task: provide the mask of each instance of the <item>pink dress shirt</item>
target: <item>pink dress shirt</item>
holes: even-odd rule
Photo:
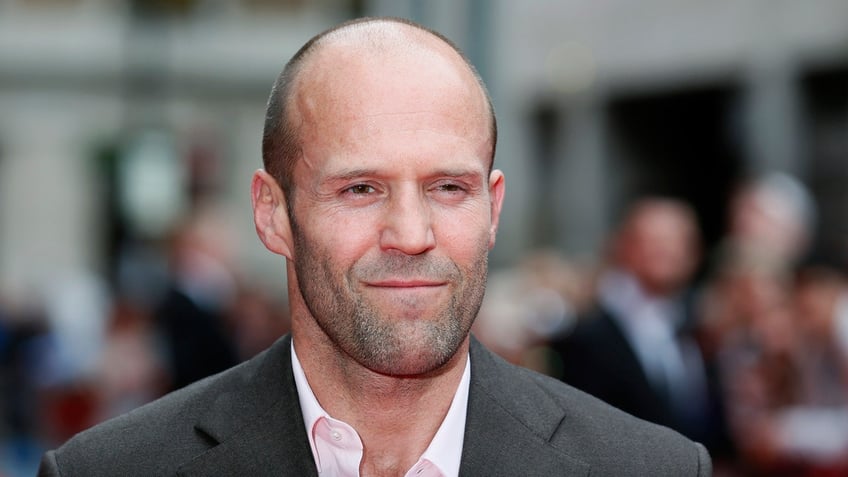
[[[346,423],[333,418],[321,407],[313,393],[298,359],[292,342],[291,352],[293,372],[306,430],[318,472],[322,476],[345,477],[359,477],[359,468],[363,453],[363,446],[360,438],[355,429]],[[460,465],[465,425],[470,377],[470,357],[466,362],[464,372],[449,409],[444,419],[429,445],[414,466],[406,472],[405,477],[453,477],[458,475]]]

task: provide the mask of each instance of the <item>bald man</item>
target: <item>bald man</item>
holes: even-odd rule
[[[677,199],[658,196],[640,198],[628,207],[622,221],[611,238],[609,262],[599,277],[596,304],[578,320],[577,326],[552,346],[560,352],[564,381],[640,418],[672,428],[713,448],[717,448],[724,437],[718,403],[710,401],[713,394],[702,354],[695,337],[693,316],[689,308],[688,287],[699,261],[699,233],[696,215],[689,205]]]
[[[497,127],[488,93],[472,66],[449,40],[420,26],[398,19],[359,19],[313,37],[287,64],[270,94],[263,144],[264,169],[254,173],[251,190],[256,232],[269,251],[285,257],[292,332],[256,358],[78,435],[43,458],[40,475],[251,475],[404,476],[507,475],[710,475],[710,460],[704,448],[667,429],[641,422],[557,381],[508,364],[491,354],[469,335],[485,290],[488,251],[494,244],[504,191],[504,175],[493,167]]]

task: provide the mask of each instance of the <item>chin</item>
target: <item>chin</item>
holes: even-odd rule
[[[374,366],[367,366],[376,372],[390,376],[401,377],[420,377],[429,375],[438,374],[454,356],[457,350],[448,351],[440,353],[435,350],[431,347],[424,349],[408,349],[399,356],[389,356],[377,363],[370,363]]]

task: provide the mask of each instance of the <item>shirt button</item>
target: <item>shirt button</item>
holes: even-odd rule
[[[336,441],[340,441],[342,438],[342,436],[340,432],[336,430],[332,430],[331,435],[332,439]]]

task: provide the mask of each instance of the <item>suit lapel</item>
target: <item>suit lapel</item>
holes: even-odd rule
[[[181,467],[177,474],[184,477],[218,475],[281,475],[318,476],[306,434],[291,369],[289,337],[278,341],[260,360],[254,370],[244,373],[244,387],[235,392],[222,394],[194,427],[210,441],[210,449]],[[536,475],[588,475],[589,466],[549,444],[549,439],[567,423],[566,413],[529,379],[514,372],[508,365],[485,349],[472,337],[471,354],[472,374],[460,475],[525,475],[530,468]]]
[[[654,393],[647,375],[641,364],[633,346],[627,338],[617,319],[613,317],[612,312],[602,308],[599,313],[597,325],[603,338],[609,342],[605,347],[605,352],[614,365],[611,369],[619,372],[619,381],[628,382],[641,387],[650,394]]]
[[[533,469],[533,475],[556,475],[583,476],[589,474],[589,466],[583,462],[567,455],[564,451],[550,445],[549,440],[562,427],[567,425],[567,417],[563,409],[553,401],[531,380],[512,371],[509,365],[494,356],[472,337],[471,354],[471,381],[460,475],[527,475],[529,469]]]
[[[233,392],[220,395],[194,427],[210,441],[211,448],[180,468],[178,475],[184,476],[217,475],[283,475],[313,476],[317,475],[312,454],[306,434],[291,368],[290,349],[290,337],[280,340],[262,356],[253,371],[246,372],[244,386]]]

